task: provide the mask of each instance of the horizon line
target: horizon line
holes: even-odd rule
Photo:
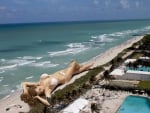
[[[24,22],[20,23],[22,22],[14,23],[0,23],[0,26],[4,26],[7,25],[5,26],[10,25],[29,25],[33,24],[31,25],[36,24],[57,24],[72,23],[86,23],[90,22],[88,23],[92,22],[90,23],[99,22],[117,22],[121,21],[119,22],[124,21],[136,21],[140,20],[138,21],[150,20],[150,19],[113,19],[111,20],[108,19],[104,20],[74,20],[70,21],[72,20],[68,21],[67,20],[65,21],[55,21],[47,22],[49,21],[45,22],[44,21],[42,22]]]

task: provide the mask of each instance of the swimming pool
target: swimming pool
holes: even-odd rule
[[[150,72],[150,67],[142,66],[144,67],[139,67],[135,68],[131,67],[126,67],[126,70],[132,70],[143,71]]]
[[[149,99],[145,97],[137,96],[133,96],[129,95],[131,96],[127,96],[119,109],[117,113],[150,113],[150,99]]]

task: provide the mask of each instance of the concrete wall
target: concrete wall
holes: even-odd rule
[[[117,76],[118,79],[133,80],[139,80],[150,81],[150,75],[148,74],[143,74],[129,73],[124,74],[126,75],[121,76]]]

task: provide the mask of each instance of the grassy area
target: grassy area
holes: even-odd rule
[[[122,80],[114,80],[110,81],[110,84],[108,85],[115,86],[128,87],[135,87],[135,85],[137,82],[136,81]]]
[[[138,47],[142,50],[150,50],[150,35],[148,35],[144,36],[144,37],[141,41],[140,47]]]
[[[131,55],[131,59],[139,59],[139,58],[144,56],[144,54],[143,53],[135,52]]]
[[[127,54],[127,52],[131,51],[129,49],[125,49],[117,55],[119,56],[117,57],[122,57]]]
[[[150,45],[150,35],[149,34],[145,36],[144,37],[141,41],[145,44],[148,44],[150,47],[149,43]]]
[[[139,85],[138,86],[139,88],[150,89],[150,81],[140,81]]]

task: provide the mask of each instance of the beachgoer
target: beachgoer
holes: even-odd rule
[[[75,60],[70,63],[70,64],[66,69],[62,70],[59,71],[55,73],[50,75],[46,74],[42,74],[40,78],[39,82],[33,83],[35,82],[24,82],[22,83],[23,93],[21,95],[21,99],[26,102],[31,104],[32,103],[33,105],[33,102],[28,102],[32,100],[31,98],[37,99],[38,100],[44,104],[46,105],[50,105],[50,101],[52,90],[53,92],[55,88],[59,85],[65,84],[66,83],[71,80],[72,76],[76,74],[78,74],[84,71],[86,71],[94,64],[79,65]],[[47,98],[43,98],[43,96],[45,97]]]

